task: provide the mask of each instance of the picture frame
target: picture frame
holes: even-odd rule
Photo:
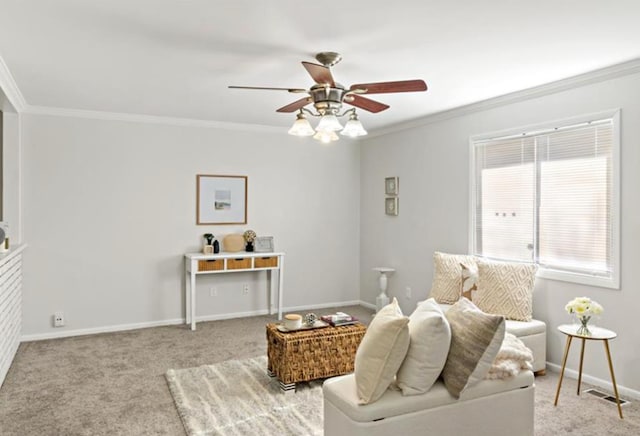
[[[211,175],[197,174],[196,225],[210,225],[247,224],[247,196],[248,176],[221,175]]]
[[[394,196],[398,195],[399,191],[399,178],[397,177],[386,177],[385,180],[385,195],[389,195]]]
[[[395,216],[399,215],[398,214],[398,197],[388,197],[390,198],[385,198],[385,211],[386,215]]]
[[[271,236],[257,236],[254,241],[254,252],[274,252],[274,238]]]

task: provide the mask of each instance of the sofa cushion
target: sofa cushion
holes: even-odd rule
[[[408,325],[409,319],[403,315],[395,297],[390,304],[382,308],[375,316],[369,325],[356,353],[355,362],[355,379],[357,387],[357,392],[360,404],[366,404],[376,401],[387,389],[393,380],[406,355],[410,340]]]
[[[500,262],[478,259],[478,276],[477,291],[473,302],[484,312],[503,315],[507,319],[522,321],[530,321],[532,317],[532,295],[537,265],[511,262]]]
[[[422,394],[428,391],[438,378],[444,366],[449,350],[451,338],[451,332],[449,324],[442,310],[435,299],[431,298],[420,303],[410,316],[408,326],[410,338],[410,344],[405,358],[397,374],[396,384],[404,395],[411,395]]]
[[[462,405],[461,401],[465,401],[522,388],[532,386],[534,382],[532,371],[523,371],[514,377],[503,380],[483,380],[466,390],[458,400],[449,394],[442,381],[437,381],[426,395],[403,396],[401,391],[387,390],[381,398],[374,403],[363,405],[359,404],[356,388],[355,378],[353,374],[331,378],[325,381],[323,385],[323,391],[324,399],[335,406],[348,417],[357,422],[372,422],[376,420],[387,418],[447,405],[458,404]],[[464,409],[461,409],[461,419],[464,419]]]
[[[520,321],[506,320],[506,331],[512,334],[517,337],[522,337],[546,332],[546,324],[542,321],[534,319],[528,321]]]
[[[542,321],[534,319],[527,321],[516,321],[507,319],[505,322],[505,332],[511,333],[517,337],[522,337],[546,332],[546,324]],[[445,314],[452,305],[450,304],[439,304],[439,306]]]
[[[463,297],[447,311],[445,315],[450,324],[452,335],[451,345],[442,374],[444,383],[451,395],[458,398],[465,389],[482,380],[489,370],[498,352],[505,335],[505,321],[503,316],[484,313],[470,301]]]
[[[438,303],[454,303],[460,299],[462,286],[462,269],[461,264],[470,265],[475,265],[475,257],[470,255],[460,255],[434,252],[434,274],[430,296],[435,299]]]

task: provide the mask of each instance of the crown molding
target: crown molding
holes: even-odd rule
[[[11,105],[12,105],[14,110],[19,113],[23,111],[27,105],[27,104],[14,79],[8,67],[0,55],[0,91],[2,91]]]
[[[486,110],[596,83],[640,72],[640,58],[553,82],[466,105],[443,111],[405,122],[400,123],[370,132],[364,140],[426,125]],[[0,86],[4,91],[16,111],[31,114],[143,123],[193,127],[212,128],[240,131],[252,131],[266,133],[282,133],[282,127],[171,117],[111,112],[28,105],[23,97],[5,63],[0,56]]]
[[[640,73],[640,59],[632,60],[582,74],[496,97],[444,111],[409,121],[392,125],[368,134],[369,138],[381,136],[438,122],[506,105],[524,101],[608,80],[633,74]]]
[[[24,112],[28,114],[53,116],[115,121],[155,124],[178,126],[210,128],[243,131],[253,131],[265,133],[282,133],[282,127],[215,121],[184,118],[122,113],[61,108],[45,106],[37,106],[27,105]]]

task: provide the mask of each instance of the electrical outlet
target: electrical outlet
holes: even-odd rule
[[[210,290],[210,297],[217,297],[218,295],[217,288],[215,287],[211,287]]]
[[[412,291],[411,287],[407,286],[405,289],[405,298],[407,299],[411,299],[412,297]]]
[[[53,321],[54,327],[60,327],[64,326],[64,313],[62,312],[55,312],[53,317]]]
[[[243,287],[243,294],[246,295],[249,293],[249,284],[244,284]]]

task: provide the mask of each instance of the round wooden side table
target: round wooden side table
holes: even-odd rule
[[[580,395],[580,391],[582,374],[585,343],[588,340],[592,340],[603,341],[608,362],[612,382],[620,418],[623,419],[623,416],[612,363],[608,341],[617,337],[616,333],[610,330],[593,326],[589,327],[591,334],[588,336],[576,334],[579,325],[566,324],[558,326],[558,330],[567,336],[566,346],[565,347],[563,361],[555,398],[554,406],[557,406],[569,350],[574,337],[582,340],[580,356],[579,367],[577,390],[577,395]]]

